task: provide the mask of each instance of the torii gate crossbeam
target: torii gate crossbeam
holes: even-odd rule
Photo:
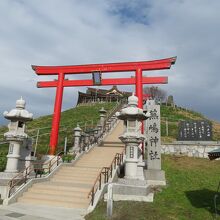
[[[103,73],[110,72],[124,72],[135,71],[135,78],[118,78],[102,79],[102,80],[99,86],[108,85],[129,85],[136,84],[136,95],[139,100],[138,107],[143,109],[143,84],[162,84],[167,83],[167,77],[142,77],[142,71],[169,69],[176,61],[176,57],[172,57],[170,58],[150,61],[132,62],[116,63],[94,64],[83,65],[63,66],[31,66],[37,75],[58,75],[58,80],[54,81],[38,82],[38,88],[56,87],[56,97],[55,101],[53,118],[52,123],[52,127],[50,139],[50,148],[49,155],[55,155],[58,139],[59,127],[62,104],[63,92],[64,87],[73,86],[93,86],[94,84],[93,80],[65,80],[65,74],[85,74],[97,72]]]

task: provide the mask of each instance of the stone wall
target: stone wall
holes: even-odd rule
[[[176,143],[162,144],[161,147],[161,152],[162,154],[166,154],[181,155],[191,157],[208,158],[208,152],[220,148],[220,143],[216,142],[203,142],[205,143],[199,142],[174,142]]]

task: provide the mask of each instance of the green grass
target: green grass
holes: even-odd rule
[[[59,135],[57,152],[62,151],[64,146],[64,140],[66,136],[68,139],[67,148],[72,146],[73,142],[73,130],[76,126],[78,122],[81,128],[84,128],[86,122],[86,128],[92,127],[92,125],[96,125],[99,119],[99,110],[103,107],[108,111],[109,111],[116,106],[116,103],[97,103],[96,105],[88,106],[81,106],[64,111],[61,114],[60,130]],[[27,132],[30,137],[34,137],[33,147],[35,147],[35,140],[37,133],[38,128],[42,128],[40,130],[37,148],[37,156],[40,157],[44,154],[48,154],[51,125],[52,119],[52,115],[47,115],[49,116],[45,116],[37,118],[32,121],[27,123]],[[6,161],[6,157],[8,149],[8,144],[0,145],[0,171],[3,171],[5,169]],[[0,127],[1,134],[7,131],[7,127]]]
[[[115,103],[99,103],[92,106],[81,106],[64,111],[61,115],[61,122],[59,136],[57,152],[64,150],[63,149],[65,136],[68,140],[67,147],[71,147],[73,143],[73,128],[76,127],[77,122],[80,122],[81,127],[85,125],[85,121],[87,128],[92,127],[92,120],[94,125],[97,124],[99,118],[99,114],[98,112],[102,106],[107,110],[112,109],[115,105]],[[170,142],[175,141],[178,133],[178,124],[180,120],[201,120],[206,118],[199,113],[187,110],[180,108],[175,108],[168,106],[161,105],[161,128],[162,142]],[[47,154],[49,147],[49,139],[51,127],[52,115],[48,115],[35,119],[27,124],[27,132],[30,137],[34,137],[34,141],[33,145],[35,148],[35,140],[37,133],[38,128],[40,128],[40,134],[38,142],[37,153],[39,157],[43,154]],[[7,150],[7,146],[0,145],[0,170],[4,169],[6,158]],[[213,126],[213,140],[220,140],[220,124],[214,121]],[[166,136],[166,132],[165,119],[167,118],[169,122],[169,136]],[[0,139],[2,139],[2,134],[8,130],[8,129],[6,126],[0,127]]]
[[[161,192],[156,192],[153,203],[135,202],[114,202],[114,206],[112,219],[117,220],[142,220],[146,219],[167,220],[175,219],[178,220],[186,220],[190,219],[197,220],[209,220],[213,219],[214,213],[213,202],[213,198],[219,182],[220,180],[220,161],[210,161],[206,159],[190,158],[185,157],[163,156],[162,164],[166,173],[167,185]],[[86,216],[86,220],[102,220],[106,219],[106,202],[101,201],[93,212]]]

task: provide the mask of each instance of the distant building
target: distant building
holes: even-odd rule
[[[93,88],[87,88],[87,89],[86,93],[80,92],[78,92],[78,98],[77,105],[83,103],[103,102],[116,102],[126,98],[132,95],[132,93],[130,92],[126,92],[118,90],[117,86],[113,86],[112,88],[108,90]]]

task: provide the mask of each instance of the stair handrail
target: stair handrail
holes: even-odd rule
[[[13,190],[19,183],[23,183],[26,184],[28,179],[28,177],[34,170],[35,172],[35,177],[36,179],[39,174],[42,178],[42,174],[44,170],[47,170],[48,168],[48,174],[52,173],[51,172],[51,169],[56,162],[57,166],[59,165],[59,161],[64,152],[62,151],[61,151],[56,155],[52,158],[52,159],[45,163],[44,162],[40,163],[33,163],[27,167],[23,170],[21,171],[8,182],[9,189],[8,192],[8,199],[12,194],[12,188]],[[40,168],[37,168],[33,166],[36,165],[40,165]],[[39,171],[43,171],[42,172],[39,173]],[[14,194],[16,191],[13,192]],[[48,167],[46,166],[47,164],[48,166]],[[42,167],[45,166],[47,167]],[[55,159],[57,160],[54,160]]]
[[[124,155],[124,151],[126,150],[122,149],[124,150],[120,153],[116,153],[115,156],[110,164],[110,166],[108,167],[102,167],[94,182],[94,183],[90,191],[89,192],[87,197],[89,198],[91,195],[91,204],[93,207],[95,195],[97,191],[101,189],[102,185],[102,175],[104,175],[104,184],[108,182],[109,181],[109,177],[112,177],[113,166],[115,170],[116,169],[116,165],[118,166],[122,164],[123,163]],[[98,183],[98,186],[95,185]]]

